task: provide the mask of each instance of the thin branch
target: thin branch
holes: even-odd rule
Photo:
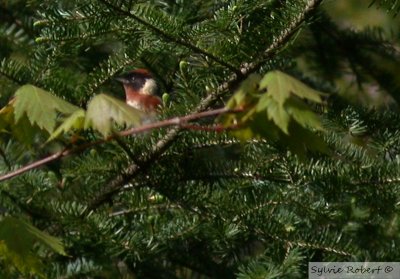
[[[181,180],[184,181],[189,181],[198,180],[202,181],[205,180],[230,179],[236,180],[241,179],[245,180],[262,181],[266,181],[280,183],[286,183],[289,181],[288,180],[276,178],[272,176],[262,176],[257,174],[249,173],[227,173],[223,174],[216,174],[196,175],[187,177]]]
[[[246,67],[242,68],[242,74],[244,69],[245,70],[252,72],[252,69],[256,70],[260,68],[264,62],[272,57],[287,43],[298,30],[312,12],[321,4],[323,0],[308,0],[303,12],[298,15],[291,23],[287,28],[282,31],[280,35],[275,38],[270,46],[266,50],[262,56],[262,59],[259,59],[258,62],[248,64]]]
[[[317,243],[307,242],[302,241],[292,240],[285,239],[279,236],[264,232],[259,229],[254,230],[259,234],[265,235],[270,237],[274,239],[285,243],[292,246],[295,246],[299,247],[325,251],[325,252],[332,253],[345,256],[354,256],[350,252],[332,247],[328,246],[324,246]]]
[[[173,36],[158,28],[145,20],[134,14],[129,11],[127,11],[113,5],[106,0],[98,0],[102,3],[113,10],[118,12],[123,15],[124,15],[133,19],[162,37],[171,42],[178,44],[187,48],[195,52],[206,56],[223,66],[230,70],[237,75],[241,75],[241,72],[234,66],[221,59],[213,54],[205,50],[200,48],[186,40],[181,39]]]
[[[64,150],[59,152],[58,152],[51,155],[43,159],[34,162],[16,170],[8,173],[0,177],[0,182],[5,181],[14,177],[22,174],[30,170],[38,168],[48,163],[59,159],[62,157],[68,156],[68,155],[72,154],[71,150]]]
[[[147,132],[154,129],[166,127],[171,126],[184,126],[187,122],[203,118],[220,115],[226,113],[230,113],[239,112],[243,110],[233,110],[226,108],[218,109],[190,114],[182,117],[176,117],[152,123],[138,127],[136,127],[120,132],[118,132],[104,139],[83,144],[74,148],[69,149],[65,149],[59,152],[53,154],[40,160],[34,162],[14,171],[8,173],[4,175],[0,176],[0,182],[7,180],[31,170],[38,168],[53,161],[55,161],[61,158],[74,154],[79,153],[89,148],[114,140],[118,142],[118,138],[142,133]],[[133,154],[129,154],[129,156],[134,158]]]
[[[241,75],[236,74],[237,70],[223,83],[205,97],[194,110],[194,114],[198,113],[207,109],[217,100],[227,92],[233,89],[250,74],[258,70],[266,60],[270,58],[274,55],[289,41],[293,34],[297,31],[299,27],[312,12],[321,4],[322,0],[308,0],[303,12],[299,14],[297,18],[285,29],[280,34],[266,50],[257,63],[250,63],[244,66],[240,69]],[[138,174],[140,170],[149,166],[162,155],[177,138],[181,129],[180,127],[174,127],[160,140],[156,144],[148,154],[146,158],[143,158],[143,162],[140,167],[136,164],[132,164],[111,180],[93,200],[88,206],[88,211],[93,210],[108,200],[122,188],[126,184]]]
[[[178,205],[170,204],[158,204],[156,205],[152,205],[138,208],[132,209],[127,209],[114,212],[110,213],[109,216],[110,217],[114,217],[122,215],[132,214],[137,214],[151,210],[156,210],[160,211],[163,210],[165,211],[173,209],[182,209],[182,206]]]

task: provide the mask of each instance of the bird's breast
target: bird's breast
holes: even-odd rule
[[[137,94],[131,94],[127,95],[126,103],[132,107],[133,107],[139,110],[150,112],[154,111],[161,106],[162,102],[161,100],[162,99],[157,96],[150,95],[146,95],[135,93]]]

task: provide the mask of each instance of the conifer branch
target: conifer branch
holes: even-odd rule
[[[116,217],[116,216],[132,214],[132,215],[144,212],[153,210],[155,211],[159,211],[178,210],[182,210],[182,206],[175,204],[155,204],[157,205],[153,205],[132,209],[121,210],[119,211],[113,212],[108,215],[110,217]]]
[[[193,112],[195,114],[205,110],[228,91],[234,89],[242,81],[253,72],[258,70],[266,60],[270,58],[279,51],[298,29],[300,26],[313,11],[321,4],[322,0],[308,0],[303,12],[298,15],[294,21],[290,24],[288,28],[284,29],[281,33],[265,51],[261,59],[255,63],[250,63],[241,68],[240,69],[240,75],[236,75],[236,71],[231,75],[227,81],[223,83],[202,100]],[[142,158],[142,162],[139,167],[137,164],[132,164],[110,181],[108,185],[104,187],[102,192],[88,205],[88,210],[93,210],[108,200],[139,173],[140,170],[143,170],[151,165],[172,144],[176,140],[178,135],[182,128],[178,127],[174,127],[167,133],[165,137],[158,141],[145,158]],[[99,0],[103,2],[108,3],[106,0]]]
[[[21,85],[25,84],[24,83],[22,80],[18,79],[15,77],[3,71],[2,72],[0,68],[0,75],[4,76],[4,77],[13,82],[16,84]]]
[[[251,72],[260,68],[264,62],[274,56],[292,37],[299,29],[312,12],[321,4],[323,0],[308,0],[303,12],[298,15],[291,23],[288,27],[283,30],[273,41],[271,45],[267,48],[263,54],[261,59],[255,63],[251,63],[242,69],[242,74],[244,70],[251,71]]]
[[[10,169],[11,171],[11,165],[4,150],[0,147],[0,155],[3,159],[3,161],[7,167],[9,171]]]
[[[272,235],[268,233],[267,234],[268,236],[276,240],[281,241],[287,244],[287,245],[300,247],[312,249],[317,250],[322,250],[327,252],[350,257],[352,256],[352,254],[344,250],[339,249],[332,247],[324,246],[314,243],[307,242],[301,241],[284,239],[281,237],[276,235]],[[260,234],[265,234],[265,233],[258,229],[256,229],[256,232]]]
[[[162,30],[136,15],[130,12],[115,6],[110,3],[106,0],[98,0],[102,3],[111,9],[116,11],[122,15],[129,17],[133,19],[162,37],[166,40],[185,47],[195,52],[208,57],[219,64],[225,67],[237,75],[241,75],[241,71],[240,73],[235,66],[230,64],[222,59],[207,51],[183,39],[178,38],[171,35]]]

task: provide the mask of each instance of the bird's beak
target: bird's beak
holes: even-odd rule
[[[127,77],[122,76],[118,76],[114,78],[116,80],[122,83],[126,83],[129,81],[125,78]]]

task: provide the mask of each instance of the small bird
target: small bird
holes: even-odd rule
[[[162,104],[161,98],[156,95],[157,91],[157,83],[149,71],[145,69],[136,69],[127,73],[117,77],[115,79],[123,84],[125,90],[126,98],[126,103],[130,106],[142,111],[150,113],[155,113]]]

